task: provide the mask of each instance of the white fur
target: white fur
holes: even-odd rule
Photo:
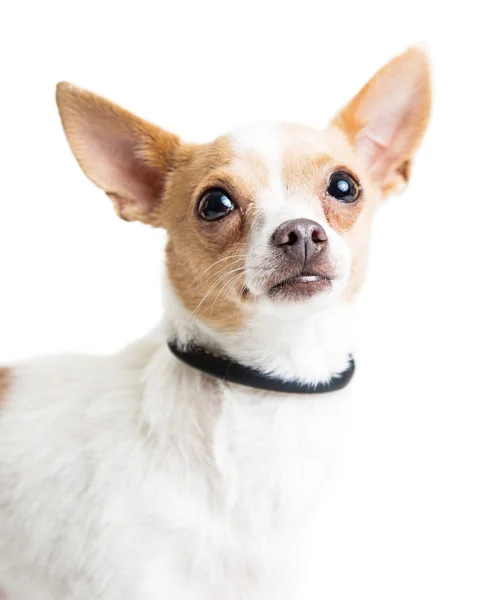
[[[166,314],[162,326],[142,341],[109,358],[66,356],[24,363],[13,368],[13,387],[0,413],[0,582],[9,600],[294,600],[295,560],[301,557],[301,537],[318,494],[340,451],[342,422],[347,410],[346,391],[312,398],[271,394],[211,380],[179,362],[168,350],[166,340],[174,337],[184,343],[192,339],[211,348],[218,348],[240,361],[279,375],[309,381],[327,380],[346,366],[351,347],[351,307],[340,302],[335,291],[328,298],[278,311],[265,300],[247,328],[236,333],[221,332],[190,318],[166,282]],[[239,150],[249,143],[266,158],[272,175],[260,203],[262,233],[251,247],[251,262],[265,253],[265,240],[283,219],[305,216],[325,222],[324,215],[305,199],[289,198],[281,182],[279,169],[281,134],[269,126],[250,134],[235,134]],[[339,237],[329,230],[342,279],[346,278],[349,257]]]

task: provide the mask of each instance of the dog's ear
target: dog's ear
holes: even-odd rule
[[[159,206],[168,176],[173,166],[175,155],[180,145],[179,138],[135,116],[116,105],[92,93],[75,87],[67,83],[60,83],[57,87],[56,98],[62,122],[68,141],[75,156],[84,173],[110,197],[119,216],[128,221],[136,220],[150,224],[157,224]]]
[[[431,100],[431,82],[428,56],[422,48],[412,47],[385,65],[336,116],[331,124],[342,130],[384,195],[401,190],[409,180],[412,158],[422,139],[429,121]]]

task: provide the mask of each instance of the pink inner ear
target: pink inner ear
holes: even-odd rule
[[[158,170],[148,165],[147,161],[141,157],[136,141],[120,133],[94,128],[84,139],[84,151],[89,153],[90,159],[95,161],[95,178],[105,191],[116,199],[120,206],[135,203],[138,209],[147,212],[151,210],[161,191],[161,179]]]
[[[358,137],[357,142],[357,154],[364,164],[373,172],[375,171],[375,164],[378,162],[380,155],[386,151],[386,146],[382,141],[365,132],[361,132]]]
[[[362,117],[366,123],[364,127],[359,133],[357,139],[357,153],[375,177],[380,178],[385,176],[388,170],[394,167],[395,162],[401,159],[402,155],[407,154],[408,148],[411,143],[411,135],[415,127],[413,122],[414,110],[413,99],[401,88],[396,94],[393,90],[387,90],[388,93],[372,99],[361,109]]]
[[[385,177],[388,171],[392,169],[399,156],[394,150],[392,139],[388,146],[380,137],[376,137],[371,133],[367,132],[363,132],[358,136],[357,147],[357,153],[360,158],[367,167],[374,178],[381,179]]]

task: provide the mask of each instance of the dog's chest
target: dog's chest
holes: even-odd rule
[[[317,494],[333,468],[340,443],[338,434],[344,419],[344,407],[339,396],[315,400],[285,397],[281,402],[255,398],[246,392],[236,392],[234,397],[225,396],[221,413],[213,430],[195,449],[196,457],[189,459],[189,466],[184,466],[185,478],[178,477],[184,457],[176,456],[173,470],[161,474],[161,502],[158,504],[158,480],[145,497],[141,532],[147,552],[143,582],[146,591],[164,587],[165,577],[176,573],[176,584],[184,589],[185,596],[215,598],[216,589],[221,590],[221,600],[230,598],[225,591],[231,585],[231,598],[239,599],[238,586],[244,587],[244,598],[262,598],[274,592],[278,598],[287,590],[288,566],[292,555],[316,503]],[[199,586],[195,591],[186,586]]]

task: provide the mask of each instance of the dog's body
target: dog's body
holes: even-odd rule
[[[62,357],[17,367],[11,375],[16,382],[2,412],[2,475],[10,486],[1,494],[1,579],[12,599],[94,598],[115,599],[204,598],[209,600],[291,598],[291,567],[300,528],[305,525],[322,479],[320,470],[328,468],[339,439],[335,422],[345,408],[342,391],[319,399],[284,395],[279,403],[275,395],[221,384],[182,364],[168,351],[165,336],[160,332],[113,358]],[[335,347],[347,361],[348,346]],[[301,364],[303,356],[287,357],[287,364],[296,359]],[[328,349],[321,342],[316,357]],[[53,541],[47,551],[45,540]]]
[[[96,138],[88,152],[106,154],[98,123],[121,142],[129,135],[144,135],[145,124],[130,120],[125,127],[125,112],[85,93],[63,88],[59,102],[68,138],[83,169],[110,195],[122,217],[163,225],[169,230],[164,324],[149,336],[112,358],[66,357],[37,360],[0,371],[0,584],[9,600],[159,600],[258,600],[295,598],[295,562],[299,542],[339,448],[347,391],[314,396],[300,396],[255,390],[215,379],[182,363],[168,350],[167,341],[175,340],[184,348],[192,342],[282,379],[313,383],[328,380],[346,368],[352,348],[351,315],[355,294],[363,279],[370,221],[377,199],[407,178],[412,153],[423,134],[429,110],[429,84],[419,84],[421,107],[406,147],[397,152],[382,170],[357,153],[346,133],[352,122],[350,112],[341,113],[327,134],[293,126],[254,126],[235,132],[207,147],[179,149],[177,138],[155,128],[140,143],[144,172],[125,163],[128,148],[120,148],[99,173],[97,155],[90,165],[85,146],[88,136]],[[349,205],[314,199],[324,171],[330,182],[338,167],[354,171],[362,186]],[[415,49],[396,60],[372,82],[410,72],[427,79],[426,60]],[[220,196],[226,213],[219,218],[217,196],[205,207],[204,197],[215,193],[220,181],[237,203],[234,207],[224,194]],[[223,261],[244,280],[227,279],[210,299],[208,289],[225,278]],[[161,181],[148,170],[175,155],[174,164],[164,169],[169,178]],[[387,146],[380,133],[370,136],[365,155]],[[192,214],[172,198],[202,198]],[[95,123],[85,134],[83,120],[71,122],[86,112]],[[171,198],[161,214],[155,203],[159,197]],[[237,197],[255,197],[254,212]],[[153,160],[146,143],[162,145]],[[252,219],[246,227],[230,219]],[[342,171],[341,188],[350,180]],[[398,127],[404,128],[405,117],[401,112]],[[274,265],[264,268],[265,255]],[[290,223],[283,242],[284,223]],[[84,135],[79,146],[74,137]]]

